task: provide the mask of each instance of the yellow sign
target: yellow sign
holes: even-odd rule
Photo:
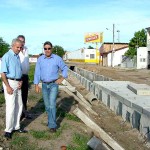
[[[99,33],[101,32],[97,32],[93,33],[86,33],[84,37],[84,42],[87,43],[102,43],[103,41],[103,32]]]

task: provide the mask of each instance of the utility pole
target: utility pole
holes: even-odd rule
[[[113,44],[111,56],[111,67],[114,67],[113,61],[114,57],[114,52],[115,50],[114,45],[115,33],[114,35],[115,28],[115,24],[113,24]]]

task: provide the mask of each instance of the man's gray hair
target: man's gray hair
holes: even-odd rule
[[[12,45],[11,43],[12,46],[17,42],[22,44],[22,41],[16,38],[12,40]]]

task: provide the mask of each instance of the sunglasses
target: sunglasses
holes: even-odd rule
[[[44,48],[44,50],[51,50],[53,48]]]

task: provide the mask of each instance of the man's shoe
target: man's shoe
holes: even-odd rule
[[[21,118],[20,116],[20,121],[22,121],[25,117],[25,113],[22,113]]]
[[[32,116],[30,115],[25,116],[26,119],[32,119]]]
[[[27,133],[29,131],[22,129],[17,129],[19,130],[14,130],[14,132],[23,133]]]
[[[53,133],[57,132],[56,131],[56,128],[50,128],[50,132]]]
[[[6,139],[11,139],[12,137],[12,133],[7,132],[6,131],[4,135]]]

